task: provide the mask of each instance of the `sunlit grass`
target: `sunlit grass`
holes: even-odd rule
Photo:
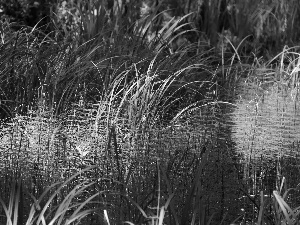
[[[37,203],[49,192],[43,190],[47,186],[55,188],[59,191],[63,190],[52,183],[69,181],[73,174],[91,165],[96,165],[100,177],[112,178],[112,182],[103,182],[103,190],[129,194],[136,202],[136,210],[130,204],[125,207],[121,198],[112,198],[115,202],[115,208],[107,211],[113,221],[124,221],[130,219],[135,223],[140,221],[140,209],[147,210],[151,206],[150,197],[156,193],[152,186],[156,186],[154,178],[155,164],[158,158],[167,158],[169,151],[180,150],[185,144],[164,149],[160,147],[158,139],[148,140],[147,135],[156,136],[159,128],[166,126],[160,122],[165,119],[165,114],[176,101],[184,101],[184,96],[177,95],[176,90],[188,90],[190,84],[199,83],[200,88],[192,87],[192,93],[196,94],[202,86],[208,85],[213,78],[213,74],[208,66],[204,65],[205,57],[194,58],[189,62],[186,50],[169,55],[162,51],[164,46],[160,46],[160,51],[145,55],[130,57],[126,55],[116,56],[114,52],[106,53],[107,47],[101,42],[95,42],[91,40],[79,46],[68,44],[53,52],[38,51],[39,57],[26,59],[27,54],[15,61],[21,65],[25,61],[31,70],[25,70],[29,82],[32,86],[24,93],[22,106],[26,113],[17,108],[14,117],[1,132],[1,165],[4,169],[1,173],[3,180],[3,193],[7,193],[8,185],[19,178],[24,179],[23,189],[38,197]],[[47,214],[48,206],[42,209],[41,214],[36,215],[33,207],[29,213],[29,223],[50,223],[67,224],[87,215],[88,211],[67,216],[68,209],[73,207],[70,202],[77,193],[77,188],[68,191],[56,211]],[[12,193],[5,214],[9,218],[7,223],[16,223],[15,213],[13,219],[10,207],[17,211],[18,205],[11,203],[18,201],[19,195],[17,191]],[[168,203],[163,207],[158,203],[156,217],[145,214],[161,225]],[[190,81],[188,76],[197,72],[208,75],[199,82],[194,79]],[[82,192],[92,184],[83,184],[76,187]],[[57,44],[55,40],[48,39],[49,49]],[[22,41],[18,46],[18,52],[27,47]],[[51,194],[45,205],[50,205],[51,200],[56,198]],[[170,115],[169,121],[178,113],[174,110]],[[30,82],[37,78],[41,79],[37,85]],[[23,94],[18,92],[16,96],[10,94],[13,99]],[[153,143],[158,147],[146,150]],[[18,66],[13,75],[21,73]],[[171,215],[176,216],[176,205]],[[36,50],[32,45],[28,50]],[[153,185],[144,185],[153,182]],[[182,138],[183,142],[188,138]],[[3,78],[7,75],[3,73]]]
[[[120,26],[121,13],[110,21],[111,30],[103,24],[106,19],[104,4],[99,2],[97,15],[91,8],[86,12],[80,12],[83,26],[73,34],[67,34],[68,38],[81,34],[78,40],[58,39],[61,34],[60,30],[54,31],[55,35],[45,35],[35,28],[15,31],[7,24],[8,32],[2,35],[1,72],[1,102],[10,108],[14,117],[0,131],[2,198],[1,202],[2,208],[1,215],[7,219],[6,224],[18,224],[23,206],[22,193],[26,191],[32,202],[25,219],[22,214],[22,220],[29,224],[86,224],[92,214],[101,218],[96,222],[139,224],[145,221],[153,225],[172,224],[226,224],[228,214],[216,215],[222,206],[212,189],[219,181],[214,166],[219,164],[219,156],[228,152],[226,144],[217,150],[215,134],[220,128],[216,118],[221,105],[228,104],[220,95],[227,97],[241,78],[254,79],[251,75],[262,76],[262,80],[271,80],[275,77],[295,90],[297,96],[299,58],[297,53],[288,48],[265,64],[254,56],[249,57],[244,64],[241,48],[248,37],[237,43],[227,38],[227,46],[221,45],[220,52],[215,53],[208,44],[200,48],[194,44],[173,50],[172,42],[186,32],[196,32],[192,29],[181,31],[190,22],[185,22],[192,14],[188,14],[180,18],[171,18],[155,33],[151,31],[153,23],[162,14],[152,14],[142,23],[134,24],[138,35],[130,37]],[[274,190],[273,199],[272,218],[276,218],[275,224],[296,224],[299,208],[291,208],[285,201],[286,195]],[[212,124],[207,131],[205,126],[195,124],[193,132],[185,123],[184,119],[201,109],[207,109]],[[262,224],[266,217],[264,209],[264,195],[261,195],[261,204],[257,218],[258,224]],[[230,58],[225,49],[230,48]],[[253,64],[246,64],[255,57]],[[98,204],[102,206],[98,209],[93,206]],[[242,221],[240,216],[235,222]]]

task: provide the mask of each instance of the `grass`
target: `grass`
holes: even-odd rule
[[[22,186],[24,190],[37,196],[43,196],[44,187],[63,181],[90,165],[97,165],[97,169],[92,176],[106,177],[106,179],[99,178],[100,186],[106,191],[128,192],[140,208],[147,211],[152,207],[156,192],[154,171],[157,158],[167,158],[170,152],[166,151],[155,136],[159,135],[155,129],[164,118],[165,114],[173,104],[180,101],[180,95],[172,94],[173,90],[179,89],[188,90],[190,85],[196,82],[183,81],[185,77],[205,68],[202,73],[208,73],[208,80],[211,74],[207,68],[201,64],[202,58],[194,58],[189,63],[187,56],[188,52],[179,52],[169,57],[162,51],[152,53],[142,59],[139,55],[129,58],[125,56],[112,56],[105,52],[107,47],[101,43],[91,41],[80,46],[76,47],[70,45],[57,48],[58,52],[52,52],[35,49],[33,43],[28,49],[28,43],[26,38],[30,39],[34,29],[28,34],[24,29],[15,34],[25,38],[20,42],[16,39],[8,39],[6,52],[10,51],[10,44],[13,43],[17,52],[27,48],[24,55],[19,55],[17,59],[10,59],[4,62],[16,69],[10,74],[2,74],[3,79],[25,79],[23,84],[20,80],[18,84],[31,87],[22,92],[10,93],[7,88],[2,91],[7,94],[7,98],[20,99],[24,112],[15,109],[24,115],[16,115],[10,122],[6,123],[1,132],[2,152],[1,156],[4,168],[1,174],[4,182],[2,193],[6,193],[10,183],[16,179],[24,179]],[[128,219],[138,222],[142,220],[139,208],[134,209],[129,202],[124,205],[124,199],[120,197],[110,197],[112,208],[108,211],[114,223]],[[70,198],[67,194],[67,199],[60,197],[64,203],[59,206],[63,213],[65,208],[70,207]],[[50,219],[46,223],[53,221],[64,223],[62,215],[59,211]],[[22,66],[15,67],[12,62],[21,64],[25,62],[24,77],[13,76],[21,73]],[[153,136],[152,141],[156,146],[149,148],[148,135]],[[31,51],[42,55],[42,57],[30,58]],[[40,219],[29,223],[38,223],[48,216],[42,213]],[[50,47],[56,45],[55,41],[49,38],[47,43]],[[195,157],[195,153],[186,152],[191,160]],[[177,207],[173,206],[172,215],[176,215]],[[67,188],[72,197],[75,189]],[[32,106],[27,102],[36,101],[38,104]],[[63,197],[65,193],[59,187],[60,193]],[[209,81],[204,80],[202,86],[206,85]],[[34,87],[34,80],[38,81],[38,85]],[[166,135],[170,134],[170,129],[166,129]],[[180,152],[181,145],[175,147]],[[177,113],[172,111],[170,118]],[[153,186],[146,183],[154,181]],[[93,60],[98,54],[100,59]],[[25,205],[25,209],[29,210],[29,205]],[[156,221],[163,221],[160,216]],[[170,69],[170,63],[175,66]],[[49,201],[55,197],[49,196]],[[197,60],[199,65],[192,62]],[[196,89],[191,92],[197,93]],[[6,213],[8,218],[11,214]],[[57,199],[56,204],[60,205]],[[139,192],[139,196],[134,195]]]
[[[66,196],[60,197],[63,200],[57,205],[53,203],[54,199],[61,195],[63,189],[78,176],[88,170],[85,169],[69,178],[61,184],[56,183],[48,187],[38,199],[29,193],[32,202],[29,214],[27,220],[23,215],[19,213],[24,205],[22,194],[23,190],[22,181],[20,180],[12,185],[8,206],[5,205],[4,201],[0,199],[1,204],[4,210],[7,220],[6,225],[19,224],[40,224],[78,224],[82,219],[91,214],[96,212],[100,214],[102,208],[94,209],[87,209],[87,205],[92,203],[95,198],[102,194],[101,191],[89,196],[84,201],[78,202],[78,197],[84,195],[87,189],[95,183],[84,181],[74,185],[74,188],[67,193]],[[109,221],[105,207],[102,211],[104,214],[104,221],[109,222]],[[50,193],[51,190],[54,193]],[[46,199],[42,198],[49,197]]]
[[[91,192],[91,187],[98,181],[80,181],[75,178],[93,169],[93,167],[86,168],[72,176],[61,184],[57,183],[53,184],[46,189],[37,200],[32,194],[27,193],[31,199],[31,207],[27,218],[24,218],[23,212],[24,202],[22,180],[12,183],[9,201],[7,207],[4,202],[0,197],[0,202],[4,211],[7,225],[16,224],[85,224],[92,221],[99,223],[104,223],[111,224],[108,214],[110,210],[110,205],[102,196],[109,195],[123,196],[137,208],[148,224],[157,225],[164,224],[164,220],[170,219],[167,215],[174,212],[174,206],[172,202],[174,195],[170,189],[170,186],[165,169],[158,165],[158,177],[157,206],[151,208],[147,215],[144,209],[125,193],[110,193],[99,190],[95,193]],[[263,192],[261,192],[260,199],[260,205],[258,206],[258,215],[256,224],[268,224],[272,221],[268,212],[267,208],[272,206],[274,219],[272,224],[298,224],[299,218],[299,207],[292,209],[286,202],[289,192],[297,189],[288,189],[283,193],[284,180],[283,178],[280,190],[273,192],[272,198],[265,198]],[[187,217],[189,213],[184,209],[185,214],[181,215],[181,223],[179,220],[178,215],[174,215],[174,224],[196,224],[196,217],[200,224],[212,224],[213,215],[206,220],[202,209],[192,205],[194,191],[198,190],[195,199],[200,199],[201,193],[198,188],[202,186],[198,181],[191,186],[190,198],[186,199],[186,207],[191,208],[193,213],[191,214],[192,218],[191,222],[187,223],[188,219]],[[161,195],[161,180],[166,181],[169,191],[169,197],[165,200]],[[61,191],[70,185],[74,187],[66,192]],[[201,172],[205,164],[201,163],[198,172]],[[127,220],[122,223],[133,225],[134,223]],[[220,224],[224,222],[226,216],[225,214]],[[242,216],[230,224],[235,224]],[[247,223],[244,216],[243,224]],[[101,196],[102,201],[97,199]],[[199,209],[200,214],[196,213]]]
[[[234,145],[230,140],[230,131],[219,120],[234,103],[235,84],[242,79],[256,80],[259,85],[266,85],[265,80],[274,84],[277,77],[284,80],[297,96],[299,56],[292,48],[286,48],[278,55],[265,63],[254,55],[245,58],[243,47],[248,37],[237,43],[227,37],[220,39],[220,49],[213,49],[208,43],[202,42],[193,43],[173,49],[172,44],[187,32],[198,35],[195,29],[185,29],[192,25],[189,21],[194,14],[171,18],[159,26],[156,21],[167,17],[167,11],[158,12],[160,6],[133,26],[137,33],[133,36],[122,22],[121,14],[116,14],[111,21],[107,19],[104,2],[97,1],[97,14],[92,10],[77,9],[81,16],[83,25],[71,30],[57,28],[53,33],[44,34],[41,29],[24,27],[16,31],[13,23],[1,23],[3,30],[0,58],[1,100],[0,107],[13,118],[1,124],[0,136],[1,188],[1,216],[7,224],[129,224],[230,224],[250,224],[297,224],[298,209],[288,197],[289,190],[277,187],[269,199],[261,192],[259,202],[252,196],[250,184],[245,184],[238,178],[242,170],[237,168],[233,155]],[[245,192],[247,208],[254,206],[253,215],[242,214],[238,216],[241,205],[239,188]],[[53,26],[63,25],[55,20]]]

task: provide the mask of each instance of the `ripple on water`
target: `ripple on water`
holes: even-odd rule
[[[278,85],[270,87],[262,92],[259,88],[252,85],[248,85],[244,83],[239,89],[238,92],[239,97],[237,101],[235,110],[232,112],[231,117],[233,123],[232,132],[232,138],[236,145],[237,151],[241,153],[246,157],[257,158],[262,156],[271,159],[275,159],[283,155],[287,156],[298,157],[298,146],[294,144],[300,140],[300,111],[298,101],[298,89],[291,89],[283,88]]]

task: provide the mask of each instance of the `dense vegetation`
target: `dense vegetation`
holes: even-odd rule
[[[184,1],[138,1],[134,0],[48,1],[13,0],[0,2],[1,16],[0,73],[0,112],[1,120],[0,143],[1,223],[16,224],[117,224],[123,222],[129,224],[238,224],[297,224],[298,214],[296,206],[291,208],[284,179],[276,181],[272,195],[265,196],[263,190],[254,199],[247,191],[253,187],[243,181],[243,170],[239,164],[239,156],[233,153],[234,143],[230,141],[230,129],[224,127],[217,121],[224,113],[223,105],[233,105],[236,85],[242,78],[258,80],[257,71],[280,81],[284,79],[292,90],[298,90],[298,47],[288,48],[287,45],[296,45],[299,41],[299,2],[295,0],[287,2],[275,0],[263,1],[194,0]],[[196,116],[212,128],[207,129],[192,120]],[[240,196],[246,197],[248,201],[241,202]]]

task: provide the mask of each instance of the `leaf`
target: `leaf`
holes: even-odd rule
[[[289,225],[290,225],[294,224],[291,219],[291,218],[295,220],[297,219],[293,211],[283,199],[279,194],[278,191],[273,191],[273,194],[283,213],[285,218]]]

